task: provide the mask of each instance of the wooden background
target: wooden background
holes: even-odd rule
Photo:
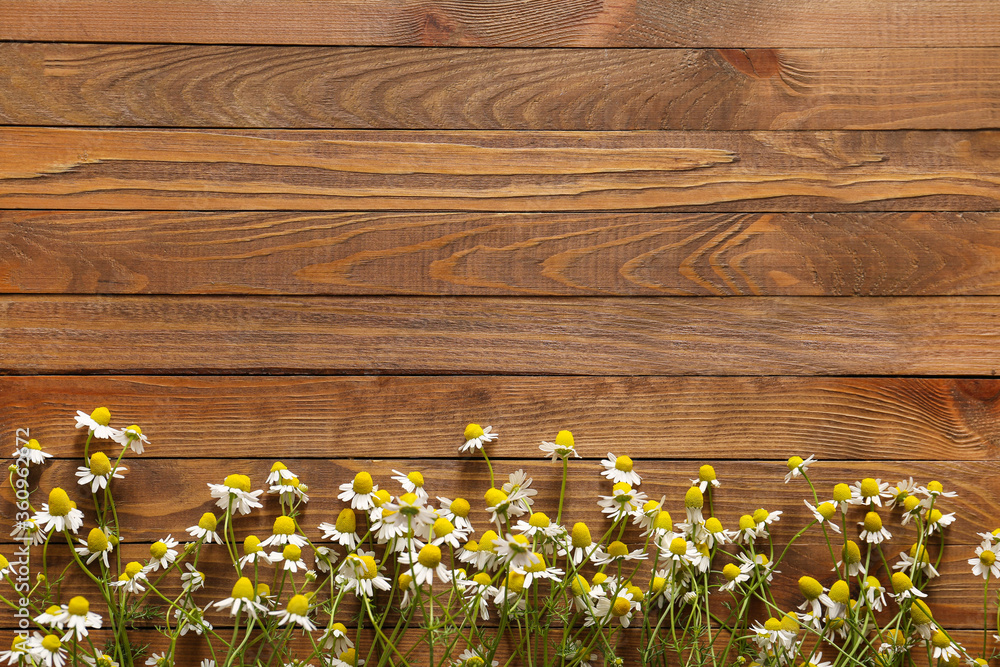
[[[238,470],[261,481],[272,460],[281,458],[312,486],[308,525],[334,517],[336,485],[364,466],[386,485],[391,468],[422,469],[436,494],[477,496],[487,479],[481,462],[455,455],[467,421],[492,424],[502,437],[492,448],[504,473],[525,465],[551,502],[558,471],[538,457],[537,443],[569,427],[587,461],[575,465],[571,490],[588,504],[600,489],[596,461],[609,450],[634,456],[651,495],[668,494],[668,508],[682,514],[681,494],[701,461],[713,461],[723,482],[716,506],[726,524],[759,505],[786,511],[785,538],[804,520],[805,485],[782,485],[784,458],[815,453],[820,488],[864,477],[938,479],[959,492],[942,581],[930,586],[938,619],[972,642],[982,624],[980,586],[966,564],[980,532],[1000,526],[1000,380],[1000,43],[1000,13],[994,0],[531,0],[281,1],[0,0],[0,425],[5,448],[23,426],[59,457],[41,477],[45,486],[72,479],[83,437],[71,427],[75,410],[108,405],[118,426],[139,422],[153,443],[122,485],[129,554],[145,555],[147,543],[192,524],[211,506],[205,485]],[[208,588],[223,598],[232,584],[219,563]],[[785,569],[790,581],[824,551],[808,551]],[[237,525],[266,531],[267,515]],[[569,515],[597,519],[589,504]]]

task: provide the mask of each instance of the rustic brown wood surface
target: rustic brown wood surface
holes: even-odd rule
[[[527,5],[519,0],[405,0],[394,2],[351,0],[330,4],[321,0],[214,2],[208,7],[200,0],[173,0],[166,6],[154,0],[3,0],[0,4],[0,40],[285,44],[454,46],[719,47],[829,46],[834,47],[871,46],[1000,46],[1000,19],[991,0],[887,1],[833,0],[818,5],[808,0],[729,0],[691,3],[685,0],[541,0]]]
[[[978,129],[1000,125],[1000,48],[868,49],[420,49],[200,46],[0,43],[0,65],[19,86],[0,90],[0,123],[27,125],[74,125],[328,128],[605,130]]]
[[[440,213],[133,212],[0,211],[0,292],[17,293],[554,295],[663,295],[686,296],[763,295],[835,296],[1000,295],[1000,213],[812,213],[719,214],[581,213],[543,214]]]
[[[771,132],[551,132],[451,131],[447,132],[351,131],[126,130],[27,128],[0,128],[0,206],[9,208],[140,209],[347,209],[497,210],[506,211],[639,209],[774,210],[976,210],[1000,207],[1000,131],[956,132],[901,131]]]

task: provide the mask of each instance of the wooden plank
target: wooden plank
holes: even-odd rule
[[[515,211],[636,209],[776,210],[982,210],[1000,207],[1000,132],[765,132],[755,133],[657,132],[599,133],[341,131],[194,131],[3,128],[0,132],[0,208],[311,210],[348,209],[498,210]]]
[[[731,0],[693,4],[680,0],[617,0],[613,2],[544,0],[526,5],[518,0],[498,0],[493,2],[426,0],[379,1],[349,0],[331,5],[320,0],[215,2],[208,11],[200,0],[172,0],[168,5],[146,0],[3,0],[0,4],[0,40],[217,43],[314,45],[511,46],[659,47],[696,46],[739,48],[785,46],[1000,46],[1000,19],[991,0],[940,0],[931,4],[917,0],[864,2],[860,0],[831,0],[820,5],[808,0]]]
[[[491,425],[501,437],[488,447],[491,458],[534,457],[536,446],[565,427],[574,431],[579,455],[594,460],[626,451],[635,459],[785,459],[793,454],[814,455],[821,460],[895,460],[905,450],[908,460],[991,460],[1000,446],[1000,380],[884,378],[584,377],[571,378],[522,377],[173,377],[30,376],[0,378],[0,433],[11,439],[17,428],[27,428],[55,457],[80,457],[85,437],[75,426],[74,413],[104,405],[111,409],[113,427],[138,423],[152,442],[146,452],[154,457],[182,458],[203,456],[208,452],[266,458],[368,457],[386,436],[393,446],[385,455],[452,459],[457,456],[465,424],[472,420]]]
[[[250,475],[254,488],[261,488],[274,459],[247,459],[232,448],[216,448],[182,460],[127,456],[122,464],[130,469],[115,488],[115,503],[127,543],[151,542],[172,534],[180,540],[205,512],[219,511],[207,488],[234,473]],[[712,499],[714,511],[726,527],[736,527],[740,516],[762,507],[785,512],[773,531],[775,543],[782,545],[813,518],[802,501],[814,499],[804,480],[784,484],[785,462],[746,460],[722,461],[708,458],[692,462],[638,462],[636,470],[644,477],[640,489],[655,500],[666,496],[665,506],[677,522],[684,519],[683,498],[702,462],[712,464],[722,485]],[[391,479],[392,470],[422,472],[430,496],[467,497],[474,508],[469,518],[480,533],[490,525],[482,494],[490,486],[487,467],[480,458],[426,459],[299,459],[283,456],[281,460],[308,485],[310,501],[299,519],[307,534],[318,536],[315,525],[334,519],[345,504],[337,498],[340,484],[351,480],[358,470],[368,470],[376,483],[394,495],[402,493],[400,485]],[[827,498],[836,483],[854,483],[865,477],[877,477],[892,484],[912,476],[918,485],[937,480],[960,495],[935,504],[943,512],[957,512],[957,521],[947,529],[948,545],[977,545],[981,540],[977,533],[995,529],[1000,507],[1000,462],[847,461],[815,465],[810,474],[819,494]],[[569,500],[564,508],[563,524],[586,521],[594,534],[602,534],[610,525],[597,503],[599,496],[608,494],[612,484],[599,474],[603,467],[595,461],[572,462],[568,475]],[[534,479],[536,507],[554,517],[561,480],[561,466],[539,457],[494,462],[497,482],[506,481],[507,475],[521,468]],[[50,461],[30,482],[46,490],[62,485],[93,524],[92,501],[73,476],[81,460]],[[235,526],[239,534],[269,534],[278,505],[276,496],[269,496],[264,510],[238,517]],[[911,546],[916,540],[915,525],[899,526],[900,510],[883,510],[885,524],[899,548]],[[14,516],[10,487],[0,492],[0,508],[5,516]],[[848,532],[859,533],[854,523],[864,518],[864,510],[857,506],[848,513]],[[640,528],[630,524],[623,535],[626,542],[641,544]],[[821,532],[815,529],[802,540],[825,546]],[[1,540],[12,542],[6,531],[0,531]],[[388,450],[387,454],[406,454],[399,450]]]
[[[1000,366],[1000,301],[995,297],[907,297],[875,299],[791,297],[607,299],[603,298],[373,297],[238,297],[17,296],[0,300],[0,372],[7,374],[88,373],[342,374],[719,375],[994,375]]]
[[[1000,59],[997,48],[889,49],[660,49],[594,50],[261,47],[170,45],[0,43],[0,65],[15,85],[0,89],[0,123],[16,125],[99,125],[103,126],[590,130],[979,129],[1000,125]]]
[[[148,212],[0,211],[0,291],[10,293],[324,294],[581,295],[789,295],[812,296],[1000,295],[1000,213],[696,214],[605,213],[597,214]]]

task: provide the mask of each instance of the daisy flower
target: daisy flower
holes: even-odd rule
[[[757,525],[752,515],[742,515],[738,522],[738,529],[733,541],[751,544],[755,542],[758,536]]]
[[[827,526],[840,535],[842,529],[832,520],[836,513],[836,506],[831,502],[821,502],[818,506],[814,506],[804,499],[803,502],[810,511],[817,523]]]
[[[335,524],[331,524],[327,522],[320,523],[318,527],[323,533],[323,540],[331,539],[349,550],[355,549],[360,539],[356,532],[357,528],[357,521],[355,513],[351,508],[343,508],[340,513]]]
[[[533,552],[531,542],[523,535],[512,535],[508,533],[506,539],[498,538],[493,540],[497,556],[503,563],[508,564],[513,568],[518,568],[522,569],[528,565],[536,563],[538,559]]]
[[[285,610],[279,610],[271,611],[270,614],[278,617],[278,625],[281,626],[290,623],[295,623],[307,631],[311,632],[316,630],[316,626],[308,619],[309,601],[305,595],[297,594],[291,597],[287,605]]]
[[[324,546],[314,546],[314,560],[316,569],[323,573],[327,573],[331,571],[332,565],[336,563],[339,558],[338,554],[331,549]]]
[[[519,520],[515,526],[515,529],[527,537],[534,537],[537,535],[545,535],[545,529],[551,526],[551,521],[547,515],[541,512],[535,512],[530,515],[528,521]]]
[[[373,484],[373,480],[371,476],[368,472],[362,471],[356,474],[354,480],[340,485],[341,492],[337,497],[344,502],[350,502],[352,509],[366,511],[376,508],[376,504],[374,500],[375,493],[378,491],[378,487]]]
[[[6,651],[0,652],[0,663],[4,663],[9,666],[22,664],[23,662],[31,660],[31,655],[27,638],[19,634],[15,634],[11,644],[10,650]]]
[[[366,661],[357,657],[356,649],[351,648],[339,654],[336,658],[330,657],[330,663],[331,667],[360,667],[364,665]]]
[[[100,629],[102,625],[102,619],[100,615],[90,611],[89,603],[87,599],[81,596],[74,596],[66,607],[65,627],[70,630],[62,637],[62,641],[66,641],[75,636],[76,640],[80,641],[89,634],[88,628]]]
[[[936,530],[940,530],[952,524],[955,520],[955,513],[942,514],[936,507],[927,513],[926,522],[927,536],[932,535]]]
[[[481,619],[485,621],[490,619],[489,606],[489,599],[494,598],[500,591],[492,585],[492,578],[487,572],[479,572],[470,579],[464,595],[465,605],[473,614],[478,610]]]
[[[640,509],[646,498],[646,493],[635,491],[628,483],[620,482],[613,485],[613,494],[609,496],[600,496],[598,503],[602,508],[602,513],[606,514],[615,521],[624,519]]]
[[[849,584],[844,580],[838,580],[831,585],[828,594],[821,596],[821,600],[827,608],[827,614],[828,618],[843,618],[850,605],[850,591]]]
[[[879,515],[875,512],[868,512],[865,517],[864,521],[857,524],[863,527],[859,537],[863,541],[873,544],[880,544],[886,540],[891,539],[891,533],[885,528]]]
[[[692,485],[697,486],[702,493],[706,493],[709,487],[717,488],[722,485],[718,480],[713,466],[706,464],[699,467],[699,475],[697,479],[691,479]]]
[[[628,628],[631,622],[632,615],[635,610],[633,603],[633,594],[624,590],[618,592],[613,600],[609,597],[603,597],[597,601],[593,611],[583,625],[588,626],[597,624],[603,625],[617,619],[622,628]]]
[[[886,590],[881,584],[877,578],[873,576],[867,576],[862,585],[862,593],[867,604],[875,611],[882,611],[885,605],[885,596]]]
[[[43,503],[41,510],[35,513],[32,519],[45,532],[61,532],[68,530],[76,534],[83,523],[83,512],[76,508],[76,503],[70,500],[65,490],[59,487],[55,487],[50,491],[48,503]]]
[[[852,540],[847,540],[841,550],[842,554],[842,560],[837,562],[834,569],[838,571],[846,565],[849,576],[857,576],[863,568],[860,549],[857,543]]]
[[[14,540],[23,544],[30,543],[30,546],[35,546],[43,544],[46,538],[46,534],[33,517],[22,521],[15,522],[14,527],[10,535]]]
[[[539,448],[543,452],[554,461],[558,458],[561,459],[567,459],[570,457],[581,458],[575,449],[575,444],[573,436],[571,432],[567,430],[560,430],[557,435],[554,442],[543,441]]]
[[[604,469],[601,473],[605,477],[615,483],[626,483],[632,486],[639,486],[641,483],[641,478],[633,469],[633,463],[632,459],[626,456],[616,457],[613,453],[609,452],[606,459],[602,460],[601,463]]]
[[[164,540],[159,540],[153,543],[150,547],[150,556],[149,571],[156,571],[161,568],[166,569],[170,567],[176,560],[178,553],[175,548],[179,544],[177,540],[173,539],[172,535],[168,535]]]
[[[487,504],[486,511],[490,513],[490,522],[495,523],[502,519],[504,523],[508,522],[511,515],[515,517],[523,515],[527,511],[519,505],[512,503],[507,494],[500,489],[490,487],[485,493],[484,498]]]
[[[146,571],[144,567],[141,563],[133,561],[127,564],[124,571],[119,575],[118,580],[110,583],[111,586],[122,588],[126,593],[136,594],[145,591],[145,587],[141,584],[147,580]]]
[[[659,550],[661,558],[667,561],[673,566],[687,564],[691,564],[695,559],[700,558],[700,553],[694,543],[688,541],[682,536],[676,536],[669,540],[663,539],[658,540],[656,544]]]
[[[701,524],[704,520],[702,512],[704,505],[704,495],[698,486],[692,486],[687,491],[685,495],[685,508],[687,516],[688,525]]]
[[[780,517],[783,512],[779,510],[769,512],[761,507],[754,512],[753,517],[756,524],[758,536],[764,537],[768,535],[768,527],[780,520]]]
[[[738,565],[733,563],[727,563],[723,568],[722,572],[726,582],[719,587],[719,590],[728,591],[733,591],[741,584],[749,580],[750,574],[754,568],[753,564],[749,562],[744,562]]]
[[[206,604],[204,608],[200,608],[186,598],[174,612],[174,616],[178,630],[180,636],[184,636],[189,632],[193,632],[200,637],[204,631],[213,629],[213,625],[203,617],[212,603]]]
[[[994,579],[1000,578],[1000,563],[997,562],[996,555],[992,548],[992,543],[988,541],[984,541],[980,546],[976,548],[976,557],[968,560],[968,564],[973,565],[972,571],[974,575],[981,576],[987,580],[991,573]]]
[[[596,553],[597,544],[593,542],[590,530],[585,523],[580,522],[575,523],[570,533],[570,543],[559,548],[559,555],[568,557],[577,567],[586,560]]]
[[[146,660],[145,665],[153,667],[172,667],[173,663],[166,653],[158,654],[153,652],[150,657]]]
[[[53,455],[43,451],[41,446],[36,439],[29,439],[24,445],[13,452],[12,456],[20,461],[23,461],[30,465],[37,465],[44,464],[47,458],[51,458]]]
[[[805,599],[798,607],[801,611],[811,607],[812,616],[815,618],[821,617],[822,613],[822,600],[825,596],[827,589],[820,584],[815,578],[808,576],[801,576],[798,582],[798,589]]]
[[[36,624],[59,629],[64,629],[67,614],[65,609],[58,605],[51,605],[45,611],[34,618]]]
[[[918,488],[915,484],[913,478],[909,476],[908,480],[902,480],[894,487],[890,489],[893,506],[902,506],[906,499],[916,492]]]
[[[104,529],[95,527],[90,531],[86,540],[82,539],[78,540],[81,546],[75,548],[76,552],[82,557],[87,557],[86,564],[90,564],[99,558],[103,561],[105,568],[110,567],[108,558],[108,554],[113,550],[113,546],[108,539],[108,535]]]
[[[144,453],[145,446],[149,444],[148,438],[142,434],[141,428],[136,425],[131,425],[125,429],[120,431],[115,430],[110,437],[113,440],[123,446],[129,446],[138,456]]]
[[[411,554],[403,553],[399,559],[401,563],[411,565],[411,575],[417,586],[432,585],[435,573],[442,581],[449,582],[448,568],[442,561],[442,553],[439,546],[429,544],[422,547],[414,559]]]
[[[295,544],[290,543],[285,545],[282,551],[278,552],[272,552],[269,557],[270,561],[276,565],[282,563],[282,569],[295,573],[300,569],[306,569],[306,565],[302,558],[302,551],[300,547]]]
[[[939,573],[930,561],[926,548],[920,544],[919,557],[917,555],[917,544],[913,544],[908,552],[904,551],[899,553],[900,560],[893,565],[893,569],[898,569],[904,571],[912,571],[916,568],[920,568],[928,578],[933,578],[939,576]]]
[[[486,667],[485,657],[488,653],[480,646],[476,652],[466,648],[453,664],[452,662],[452,667]],[[499,660],[494,660],[489,664],[493,667],[499,667]]]
[[[471,510],[471,505],[465,498],[455,498],[454,500],[444,497],[437,497],[440,503],[440,508],[437,513],[438,515],[447,519],[452,522],[456,529],[470,533],[473,531],[473,527],[468,517]]]
[[[422,531],[430,527],[438,517],[432,509],[426,506],[426,498],[422,498],[414,493],[410,492],[401,495],[397,503],[385,503],[381,524],[392,526],[398,531],[404,532],[409,529],[416,531]]]
[[[513,610],[522,611],[526,608],[526,601],[524,597],[525,576],[515,570],[510,570],[499,587],[497,587],[497,593],[494,599],[494,604],[498,607],[513,607]]]
[[[926,593],[924,593],[915,587],[909,577],[904,572],[894,572],[891,577],[891,584],[894,592],[894,596],[899,600],[908,598],[919,597],[926,597]]]
[[[460,453],[482,449],[483,445],[497,439],[498,433],[492,431],[491,425],[483,428],[478,424],[470,423],[465,429],[464,434],[465,442],[459,449]]]
[[[546,579],[556,582],[560,582],[565,575],[565,571],[557,568],[548,566],[542,553],[534,552],[535,562],[528,565],[522,568],[514,568],[514,571],[524,575],[525,576],[524,587],[530,587],[533,582],[538,579]]]
[[[95,438],[100,439],[110,439],[117,431],[109,426],[111,416],[110,411],[105,407],[97,407],[90,415],[78,410],[76,417],[76,428],[88,428]]]
[[[28,648],[28,652],[33,656],[36,664],[48,667],[62,667],[66,662],[66,652],[59,637],[53,634],[49,634],[44,636],[36,632],[26,643]]]
[[[306,503],[310,500],[306,492],[308,489],[307,485],[301,483],[298,477],[293,477],[289,479],[283,479],[269,487],[269,493],[278,494],[281,502],[290,504],[297,500]]]
[[[121,473],[128,470],[123,466],[117,466],[113,468],[109,458],[102,452],[97,452],[90,456],[89,467],[78,467],[75,475],[80,478],[77,484],[91,486],[92,493],[97,493],[98,489],[103,489],[107,487],[108,482],[112,477],[120,479],[124,478]]]
[[[222,484],[208,484],[212,497],[217,499],[217,506],[224,511],[234,513],[238,511],[244,515],[249,514],[251,509],[264,507],[257,499],[265,492],[261,490],[251,491],[251,481],[248,476],[240,474],[232,474],[227,476]]]
[[[373,597],[375,588],[386,591],[391,590],[391,584],[385,576],[381,575],[373,552],[367,552],[360,550],[355,553],[348,554],[341,566],[335,582],[349,592],[353,592],[357,597]]]
[[[284,481],[287,481],[297,477],[294,473],[290,471],[284,463],[277,461],[271,467],[265,481],[269,485],[277,485]]]
[[[846,512],[850,504],[852,504],[853,492],[849,485],[842,483],[834,485],[832,501],[840,512]]]
[[[789,471],[784,478],[786,484],[795,478],[803,475],[811,464],[816,462],[815,457],[811,455],[805,460],[798,456],[793,456],[787,460],[787,467]]]
[[[911,604],[909,610],[910,616],[915,625],[915,629],[924,640],[929,640],[938,628],[934,622],[932,613],[930,609],[924,601],[915,598]]]
[[[433,524],[430,535],[431,543],[439,547],[445,543],[454,549],[459,548],[468,534],[463,531],[457,530],[453,524],[447,519],[443,517],[439,517]]]
[[[932,636],[929,642],[933,648],[933,658],[945,663],[953,659],[958,659],[961,654],[960,647],[953,642],[943,631],[939,629]]]
[[[193,592],[203,588],[205,581],[205,577],[203,573],[197,570],[189,563],[185,563],[185,568],[189,571],[181,574],[182,590],[186,592]]]
[[[509,474],[509,481],[502,485],[501,490],[508,494],[508,498],[509,502],[513,503],[522,502],[529,511],[534,502],[531,497],[537,495],[537,490],[530,488],[533,481],[522,469],[519,469]]]
[[[272,535],[259,544],[264,547],[271,546],[282,546],[288,544],[292,544],[300,548],[305,547],[308,543],[305,537],[298,534],[296,524],[293,518],[285,515],[281,515],[276,518],[273,524]]]
[[[394,469],[391,471],[396,474],[391,478],[400,483],[405,492],[416,494],[421,500],[428,500],[428,495],[424,487],[424,478],[421,472],[415,471],[406,474]]]
[[[217,520],[213,513],[204,513],[197,524],[186,529],[187,532],[197,539],[207,544],[211,544],[213,541],[221,545],[223,542],[216,532],[217,526]]]
[[[852,494],[851,498],[848,502],[852,504],[873,504],[880,507],[882,506],[882,498],[891,498],[892,494],[888,491],[889,483],[880,481],[882,479],[865,478],[850,487]]]
[[[346,626],[338,622],[334,622],[325,631],[323,635],[319,640],[324,649],[328,651],[332,649],[335,654],[339,654],[350,649],[354,648],[354,644],[348,635]]]
[[[241,610],[246,612],[250,618],[257,619],[260,612],[267,613],[267,609],[263,605],[256,601],[256,592],[252,583],[247,577],[240,577],[232,589],[231,596],[213,604],[217,610],[229,609],[232,616],[237,615]]]
[[[925,486],[916,487],[916,492],[926,496],[928,501],[938,497],[945,497],[950,498],[957,497],[957,493],[953,491],[944,491],[943,486],[939,481],[931,481]],[[929,503],[925,506],[929,507]]]
[[[759,570],[760,576],[765,578],[768,582],[772,582],[774,574],[780,574],[780,571],[774,570],[774,563],[770,561],[766,555],[762,553],[755,554],[753,560],[743,552],[736,555],[737,560],[743,565],[748,564],[756,570]]]
[[[704,535],[702,540],[706,543],[709,548],[713,548],[717,545],[722,545],[733,541],[733,532],[725,530],[720,520],[715,517],[710,517],[703,523]]]
[[[624,543],[616,540],[610,543],[606,553],[602,553],[599,558],[596,557],[591,560],[597,565],[604,565],[614,563],[622,563],[626,561],[643,560],[647,558],[647,555],[643,549],[637,549],[630,552]]]

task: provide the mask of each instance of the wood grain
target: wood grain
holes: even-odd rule
[[[911,297],[859,299],[847,297],[643,298],[336,297],[260,297],[16,296],[0,300],[0,372],[7,374],[106,373],[322,374],[737,375],[995,375],[1000,365],[1000,301],[995,297]]]
[[[931,4],[917,0],[866,2],[859,0],[832,0],[818,5],[808,0],[730,0],[694,4],[680,0],[541,0],[527,5],[517,0],[501,0],[485,3],[468,0],[403,0],[391,3],[350,0],[331,5],[320,0],[215,2],[208,11],[200,0],[174,0],[166,5],[148,0],[3,0],[0,4],[0,40],[215,43],[317,45],[379,45],[655,47],[696,46],[741,48],[784,46],[1000,46],[1000,19],[991,0],[940,0]]]
[[[982,210],[1000,207],[1000,131],[938,133],[909,131],[707,133],[703,132],[554,133],[354,131],[192,131],[5,128],[0,131],[0,207],[92,209],[348,209],[403,209],[528,211],[633,209],[778,210]]]
[[[388,438],[392,444],[383,457],[457,458],[464,427],[470,420],[494,427],[501,437],[488,447],[491,458],[533,457],[541,440],[552,440],[559,429],[572,429],[580,456],[596,461],[610,452],[626,452],[638,461],[672,459],[742,459],[783,460],[795,454],[829,460],[893,460],[904,451],[910,460],[993,460],[1000,454],[1000,380],[852,378],[547,377],[175,377],[153,376],[117,377],[0,377],[0,432],[12,440],[15,429],[26,428],[54,456],[80,458],[85,436],[75,426],[74,414],[104,405],[112,411],[112,425],[140,424],[152,442],[147,451],[150,456],[185,458],[207,454],[270,458],[369,457]]]
[[[598,50],[266,47],[159,45],[0,43],[0,67],[17,84],[0,89],[0,124],[25,125],[448,129],[613,130],[967,129],[994,128],[1000,124],[1000,52],[997,48],[889,49],[654,49]]]
[[[122,463],[129,469],[115,489],[115,503],[127,543],[152,542],[172,533],[179,540],[186,537],[185,529],[196,524],[204,512],[219,511],[207,485],[221,483],[229,473],[249,474],[255,489],[262,488],[274,458],[245,458],[231,448],[218,448],[181,460],[126,456]],[[714,512],[728,529],[737,526],[739,517],[761,507],[784,512],[773,531],[775,543],[784,544],[813,518],[802,501],[814,498],[802,478],[786,485],[784,461],[708,460],[639,462],[636,469],[642,476],[641,490],[653,499],[667,498],[664,506],[678,522],[684,519],[684,496],[702,463],[712,463],[722,485],[712,498]],[[403,491],[391,477],[393,470],[422,472],[430,497],[466,497],[474,507],[469,519],[480,533],[490,525],[482,496],[490,485],[487,467],[480,458],[426,459],[301,459],[284,456],[280,459],[308,485],[310,501],[299,519],[307,535],[319,537],[316,527],[322,521],[334,521],[345,504],[337,498],[339,484],[350,481],[359,470],[369,470],[376,484],[397,496]],[[958,518],[946,531],[947,544],[972,547],[982,542],[977,533],[996,529],[1000,507],[1000,461],[923,462],[897,461],[849,461],[816,464],[809,472],[820,496],[828,499],[836,483],[852,484],[867,476],[895,484],[912,476],[918,485],[936,480],[959,495],[935,504],[943,512],[955,512]],[[610,525],[597,503],[599,496],[609,494],[612,484],[599,474],[603,467],[596,461],[573,461],[568,474],[569,500],[564,507],[563,524],[585,521],[595,533],[602,534]],[[561,480],[561,467],[540,457],[496,461],[494,468],[498,483],[520,468],[534,479],[536,507],[554,517]],[[74,474],[83,458],[51,461],[30,482],[47,491],[56,486],[64,487],[93,525],[93,506],[89,491],[78,485]],[[269,496],[262,511],[239,517],[234,526],[240,535],[269,535],[278,507],[277,496]],[[900,526],[901,510],[883,510],[884,522],[898,548],[909,548],[916,540],[915,525]],[[14,516],[10,487],[0,492],[0,507],[6,516]],[[802,538],[803,543],[826,546],[821,530],[814,529]],[[640,528],[629,524],[623,540],[640,544]],[[862,521],[865,512],[860,506],[848,512],[848,522]],[[386,454],[406,454],[385,444]],[[848,532],[856,535],[861,529],[849,522]],[[5,530],[0,537],[6,543],[12,542]]]
[[[938,295],[1000,295],[1000,213],[697,214],[603,213],[598,214],[146,212],[0,211],[0,293],[280,294],[619,295],[720,296],[724,295],[877,296]]]

